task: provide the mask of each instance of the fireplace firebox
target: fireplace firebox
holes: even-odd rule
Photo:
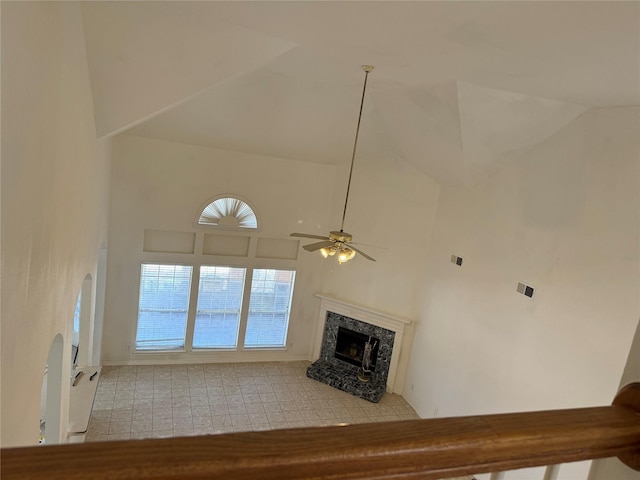
[[[374,371],[380,342],[378,338],[367,335],[339,326],[336,342],[336,347],[334,355],[337,359],[341,360],[356,366],[362,366],[363,357],[366,343],[369,342],[372,346],[370,358],[370,365],[369,370]]]

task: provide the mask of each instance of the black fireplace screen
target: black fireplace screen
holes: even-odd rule
[[[335,358],[357,366],[362,366],[363,357],[366,341],[370,343],[372,348],[370,358],[370,370],[375,371],[375,368],[379,344],[379,339],[341,327],[338,327],[337,341],[336,342]]]

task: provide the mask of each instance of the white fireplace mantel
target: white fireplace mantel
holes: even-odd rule
[[[402,346],[405,327],[411,324],[412,320],[402,317],[384,312],[365,306],[361,305],[323,293],[316,293],[315,296],[321,299],[319,318],[315,339],[312,362],[316,360],[320,357],[322,343],[325,327],[327,312],[331,312],[349,317],[354,319],[390,330],[395,332],[394,342],[386,388],[387,392],[393,392],[393,388],[396,376],[399,358]]]

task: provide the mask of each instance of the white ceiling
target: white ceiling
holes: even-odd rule
[[[553,134],[591,107],[640,105],[640,2],[457,2],[357,2],[86,2],[82,6],[98,133],[102,136],[123,133],[304,161],[342,165],[350,160],[364,75],[360,64],[376,65],[369,78],[357,162],[366,161],[367,154],[388,154],[403,159],[442,184],[464,185],[499,167],[506,153],[530,147]]]

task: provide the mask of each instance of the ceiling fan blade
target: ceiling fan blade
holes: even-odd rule
[[[377,245],[363,243],[357,242],[350,243],[352,242],[348,243],[351,245],[357,245],[375,248],[386,250],[389,248]]]
[[[301,233],[291,233],[290,236],[294,237],[298,237],[309,238],[325,240],[329,240],[329,237],[316,235]]]
[[[326,240],[328,241],[319,242],[303,246],[304,249],[310,252],[313,252],[319,250],[323,248],[330,247],[334,245],[333,241]]]
[[[351,244],[348,244],[349,248],[353,249],[353,250],[361,255],[367,259],[372,261],[376,261],[376,260],[362,251],[355,247]]]

